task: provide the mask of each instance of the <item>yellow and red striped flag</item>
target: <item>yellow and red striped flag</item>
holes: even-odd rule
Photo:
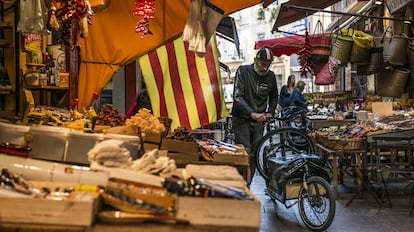
[[[188,43],[179,38],[160,47],[139,58],[139,62],[141,67],[144,80],[150,97],[154,117],[166,117],[172,119],[171,129],[183,126],[190,130],[196,129],[210,124],[230,115],[225,105],[218,59],[218,54],[216,42],[213,35],[213,38],[206,50],[206,54],[203,58],[199,57],[192,51],[188,51]]]

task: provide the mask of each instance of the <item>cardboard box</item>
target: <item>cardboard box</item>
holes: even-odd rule
[[[199,147],[199,146],[196,142],[184,141],[173,139],[163,138],[161,142],[161,144],[160,149],[165,150],[167,150],[171,152],[185,153],[190,154],[197,154]]]
[[[99,202],[97,197],[98,195],[94,193],[84,192],[78,192],[74,194],[74,199],[55,200],[49,199],[28,198],[16,197],[0,197],[0,217],[2,223],[17,223],[22,224],[26,223],[31,224],[58,225],[88,226],[92,225],[95,219],[95,216],[99,208]]]
[[[89,165],[88,157],[87,153],[97,144],[97,142],[103,138],[102,134],[91,133],[87,133],[76,131],[70,131],[68,135],[68,143],[66,152],[64,157],[64,161],[73,163],[84,164]]]
[[[47,160],[58,161],[63,161],[67,140],[68,135],[70,130],[67,128],[48,126],[32,125],[29,132],[33,137],[33,139],[29,145],[31,147],[30,158]]]
[[[235,199],[221,198],[205,198],[195,197],[179,196],[178,199],[176,217],[189,220],[190,224],[197,225],[227,226],[232,227],[250,227],[259,229],[261,218],[261,205],[260,201],[256,199],[252,201]]]

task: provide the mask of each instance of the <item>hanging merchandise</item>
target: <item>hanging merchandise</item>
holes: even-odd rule
[[[91,22],[91,18],[94,14],[94,13],[88,0],[51,0],[51,6],[49,10],[49,16],[47,25],[48,29],[54,33],[53,36],[60,42],[68,44],[72,46],[76,45],[79,36],[83,38],[87,37],[88,31],[88,26],[92,24]]]
[[[195,51],[199,57],[204,57],[206,51],[206,47],[208,44],[219,23],[223,16],[224,11],[208,2],[207,0],[192,0],[191,3],[189,15],[185,26],[183,32],[183,40],[189,42],[189,51]]]
[[[49,17],[47,25],[48,29],[53,32],[55,31],[59,31],[61,28],[61,26],[56,16],[56,11],[57,9],[55,5],[55,1],[52,1],[51,4],[50,10]]]
[[[371,50],[370,56],[370,60],[367,70],[370,74],[373,73],[378,73],[384,71],[384,65],[383,52],[383,48],[381,47],[376,47],[374,42],[374,46]]]
[[[385,62],[395,65],[399,65],[401,66],[407,64],[407,53],[409,41],[408,37],[404,34],[398,35],[394,35],[393,31],[391,26],[388,26],[381,37],[377,37],[374,39],[375,43],[378,47],[383,47],[383,58]]]
[[[339,60],[340,61],[342,66],[345,66],[349,62],[351,54],[353,43],[353,38],[346,33],[342,33],[345,31],[338,29],[336,34],[332,35],[333,37],[332,42],[332,46],[330,56],[335,58]]]
[[[307,30],[305,33],[305,38],[302,44],[301,48],[298,53],[298,60],[301,67],[300,72],[300,73],[302,77],[306,77],[307,75],[307,73],[313,73],[312,66],[311,61],[310,63],[311,53],[311,46],[309,36]]]
[[[380,96],[387,97],[401,97],[404,91],[406,84],[412,70],[406,68],[398,67],[387,67],[385,71],[377,75],[376,84],[376,91]]]
[[[47,35],[48,33],[46,26],[47,21],[48,17],[48,13],[47,8],[43,0],[34,0],[28,1],[22,0],[20,1],[21,11],[21,16],[17,26],[17,31],[21,32],[24,34],[29,33],[42,34]]]
[[[323,64],[315,64],[313,70],[315,74],[315,82],[313,82],[317,85],[327,85],[334,84],[337,77],[337,76],[341,62],[337,59],[333,57],[329,57],[327,62]]]
[[[140,33],[141,31],[141,39],[142,39],[148,34],[153,34],[149,29],[150,23],[149,25],[149,20],[155,18],[154,14],[155,12],[155,0],[135,0],[135,5],[138,6],[133,9],[133,15],[136,16],[143,16],[143,18],[137,22],[135,29],[136,33]]]
[[[310,44],[312,48],[311,52],[311,56],[310,59],[313,64],[321,63],[325,63],[328,61],[330,53],[331,45],[331,38],[329,34],[325,34],[323,28],[323,26],[320,20],[318,20],[313,35],[311,35]]]
[[[370,35],[359,30],[352,30],[352,33],[349,28],[348,31],[352,34],[347,34],[351,36],[352,36],[353,42],[354,42],[352,48],[351,53],[350,62],[354,64],[360,64],[365,65],[369,64],[373,40],[373,36]]]

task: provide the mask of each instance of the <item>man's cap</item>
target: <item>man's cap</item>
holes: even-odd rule
[[[262,60],[263,61],[273,61],[273,56],[272,52],[269,48],[265,47],[264,47],[260,49],[259,50],[256,55],[256,59]]]

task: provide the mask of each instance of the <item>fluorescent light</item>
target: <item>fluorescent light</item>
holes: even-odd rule
[[[375,4],[378,5],[382,5],[382,1],[375,1]]]

